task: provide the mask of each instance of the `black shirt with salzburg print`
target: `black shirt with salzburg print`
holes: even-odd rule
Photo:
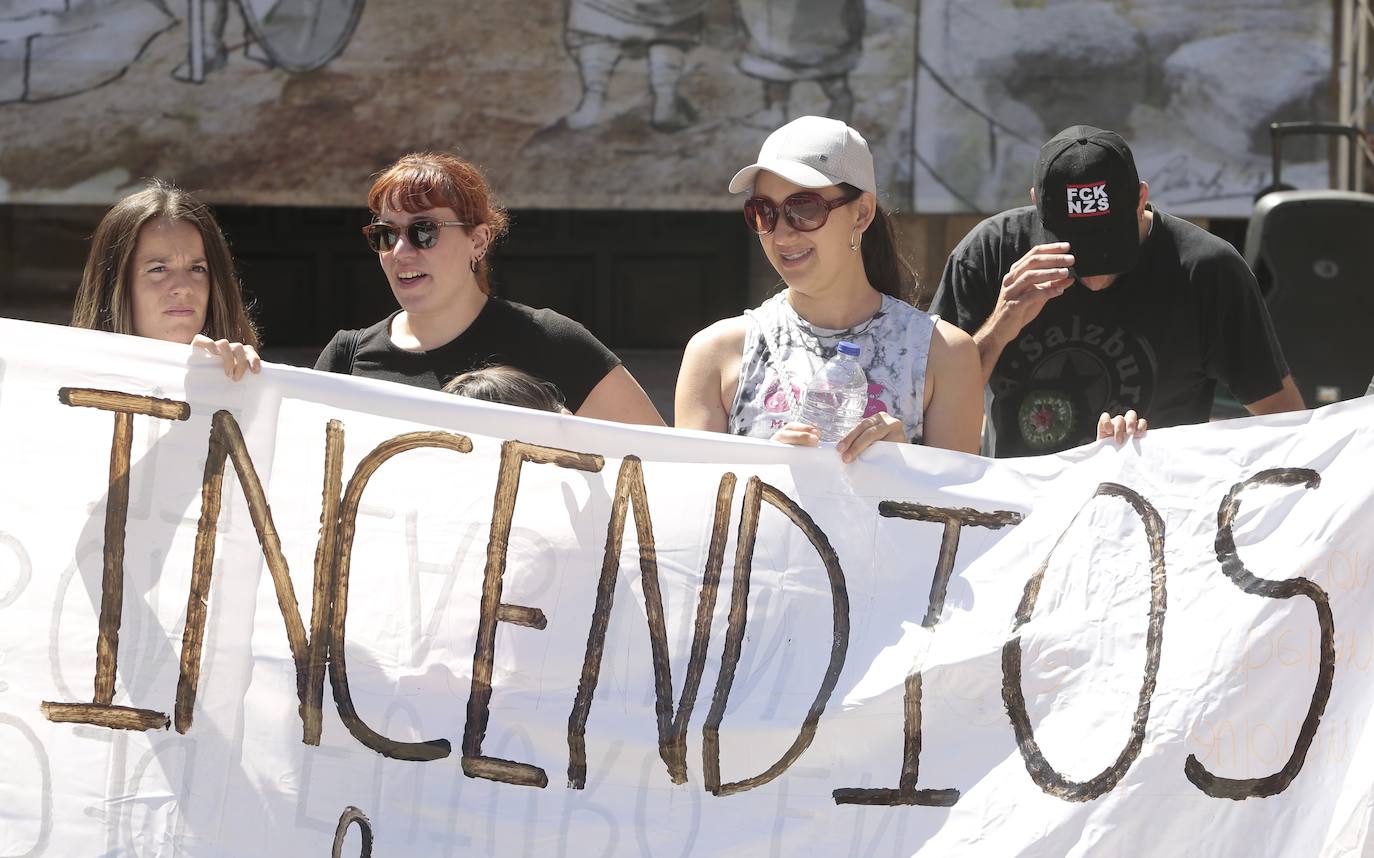
[[[1077,283],[1043,309],[1004,349],[988,381],[991,453],[999,458],[1057,452],[1095,440],[1098,415],[1136,410],[1154,429],[1208,420],[1218,381],[1224,381],[1234,396],[1248,404],[1278,392],[1288,371],[1254,276],[1233,247],[1199,227],[1155,209],[1151,232],[1134,267],[1097,293]],[[931,309],[971,334],[984,323],[995,306],[1004,274],[1034,245],[1035,208],[1025,206],[990,217],[975,228],[950,255]]]

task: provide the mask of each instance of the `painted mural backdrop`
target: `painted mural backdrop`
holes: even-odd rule
[[[1270,122],[1328,119],[1332,95],[1332,10],[1323,0],[922,0],[916,96],[915,201],[918,211],[992,210],[1026,202],[1038,146],[1063,127],[1082,122],[1119,130],[1132,144],[1141,177],[1151,183],[1152,196],[1177,212],[1199,215],[1248,215],[1255,191],[1270,183]],[[1327,186],[1326,151],[1311,140],[1296,140],[1285,146],[1284,181],[1303,187]]]
[[[168,177],[222,203],[360,205],[369,175],[406,150],[456,149],[484,166],[509,206],[556,208],[727,208],[734,204],[723,188],[734,168],[750,161],[767,132],[790,117],[816,112],[851,121],[875,149],[884,194],[893,205],[929,212],[995,209],[1022,199],[1037,143],[1064,124],[1082,120],[1118,127],[1132,139],[1160,198],[1189,211],[1242,211],[1267,176],[1265,124],[1273,118],[1319,118],[1329,100],[1331,23],[1325,0],[1189,3],[1159,0],[536,0],[508,3],[442,0],[5,0],[0,12],[0,201],[108,203],[146,176]],[[1293,178],[1322,183],[1316,147],[1298,150]]]

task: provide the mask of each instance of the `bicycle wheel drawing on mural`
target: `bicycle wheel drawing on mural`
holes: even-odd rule
[[[277,66],[289,71],[310,71],[326,65],[343,51],[353,34],[363,11],[365,0],[242,0],[241,7],[247,24],[256,38],[258,44]]]

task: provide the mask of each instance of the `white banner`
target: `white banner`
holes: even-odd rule
[[[0,355],[0,856],[492,855],[663,856],[1357,856],[1374,854],[1373,587],[1374,399],[1301,414],[1163,431],[1124,447],[1094,446],[1049,459],[999,461],[889,444],[844,467],[832,451],[572,419],[274,365],[237,384],[182,346],[40,325],[1,322]]]

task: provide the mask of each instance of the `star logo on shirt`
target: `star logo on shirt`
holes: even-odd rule
[[[1062,443],[1071,434],[1075,420],[1075,409],[1071,400],[1059,391],[1037,390],[1031,392],[1023,401],[1018,413],[1018,423],[1021,434],[1028,447],[1037,451],[1049,449]]]

